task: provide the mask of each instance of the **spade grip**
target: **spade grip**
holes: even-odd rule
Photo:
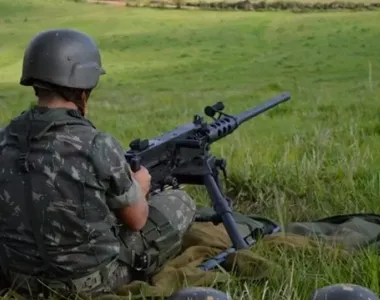
[[[131,169],[133,173],[135,173],[140,170],[141,166],[140,161],[141,161],[140,157],[136,156],[132,158],[129,164],[130,164]]]
[[[140,139],[136,139],[132,141],[129,146],[132,151],[140,152],[149,148],[149,140],[147,139],[142,140]],[[141,157],[137,155],[134,155],[130,160],[129,162],[132,172],[134,172],[134,173],[140,170],[141,166]]]

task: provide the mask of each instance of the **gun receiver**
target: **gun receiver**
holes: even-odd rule
[[[221,101],[214,105],[205,107],[204,112],[207,116],[211,117],[214,121],[208,124],[201,115],[195,115],[192,122],[178,127],[173,130],[152,139],[137,139],[131,142],[125,156],[130,165],[133,172],[138,171],[141,165],[147,168],[152,176],[151,193],[163,190],[168,187],[178,189],[182,184],[199,185],[204,185],[210,197],[215,211],[220,220],[224,225],[232,242],[234,248],[238,249],[250,247],[248,242],[238,234],[236,223],[232,216],[231,201],[222,194],[219,179],[219,171],[226,173],[226,160],[215,158],[210,151],[211,144],[229,135],[243,123],[291,98],[290,93],[285,93],[271,99],[265,103],[234,116],[223,113],[224,105]],[[213,117],[218,114],[217,118]]]

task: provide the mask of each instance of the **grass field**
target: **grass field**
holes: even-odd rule
[[[60,1],[0,0],[0,120],[2,125],[25,109],[35,99],[32,90],[18,85],[24,48],[32,36],[41,30],[56,27],[70,27],[85,31],[96,39],[102,51],[104,66],[107,72],[90,100],[89,117],[99,129],[112,133],[127,148],[130,140],[139,137],[152,137],[189,121],[207,105],[223,100],[229,113],[238,113],[285,91],[291,92],[292,100],[246,124],[232,135],[213,146],[214,153],[227,158],[230,176],[229,193],[237,199],[238,209],[256,213],[284,222],[313,219],[335,214],[362,212],[380,213],[380,97],[380,12],[294,14],[282,12],[272,13],[222,12],[134,9]],[[262,253],[280,262],[288,272],[287,276],[275,277],[264,287],[260,285],[247,286],[252,299],[293,300],[305,299],[314,287],[339,282],[351,282],[364,285],[379,293],[379,257],[373,254],[364,253],[350,262],[330,258],[323,254],[297,253],[289,249],[289,253]],[[193,196],[200,202],[205,203],[205,192],[200,189],[189,189]],[[241,295],[241,285],[231,284],[231,293]]]

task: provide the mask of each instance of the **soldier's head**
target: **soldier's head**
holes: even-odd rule
[[[80,110],[83,116],[86,112],[87,102],[91,92],[97,85],[101,75],[105,74],[101,61],[99,50],[92,38],[81,32],[69,29],[56,29],[41,32],[32,39],[25,51],[24,55],[21,79],[20,84],[26,86],[32,86],[38,99],[39,105],[53,107],[65,107]]]
[[[361,286],[352,284],[335,284],[327,286],[318,289],[311,295],[310,300],[379,300],[378,296],[370,290]]]

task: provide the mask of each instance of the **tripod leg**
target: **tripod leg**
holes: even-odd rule
[[[221,192],[214,178],[211,174],[204,175],[204,182],[209,195],[212,201],[215,212],[222,218],[224,225],[233,245],[233,247],[237,249],[247,248],[250,246],[246,242],[241,236],[237,229],[237,225],[233,217],[231,208],[230,208],[226,199]]]

